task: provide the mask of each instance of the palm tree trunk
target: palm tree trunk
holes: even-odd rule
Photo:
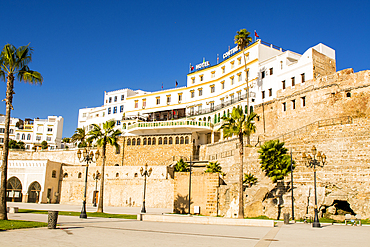
[[[105,141],[102,147],[102,161],[101,178],[101,183],[100,187],[99,200],[97,212],[99,212],[103,213],[103,200],[104,184],[105,170],[104,172],[105,167],[106,151],[106,144]]]
[[[12,104],[13,96],[14,77],[12,73],[7,76],[7,80],[6,103],[6,108],[5,127],[4,136],[3,157],[1,169],[0,194],[0,220],[7,220],[7,206],[6,199],[7,177],[7,167],[8,163],[9,143],[9,134],[10,120]]]
[[[239,180],[239,207],[238,218],[244,219],[244,204],[243,185],[243,145],[243,134],[239,134],[239,147],[240,161]]]
[[[250,113],[249,98],[250,95],[249,91],[248,74],[247,66],[244,51],[245,50],[243,46],[243,48],[242,51],[244,59],[245,70],[246,76],[247,93],[247,115],[248,117]],[[250,134],[248,134],[247,137],[247,144],[250,145]]]

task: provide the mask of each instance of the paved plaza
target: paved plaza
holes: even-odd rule
[[[226,226],[216,225],[187,224],[152,222],[122,219],[94,218],[82,219],[72,216],[58,216],[59,227],[53,230],[45,228],[13,230],[0,232],[0,246],[270,246],[274,247],[283,246],[369,246],[370,240],[370,226],[351,226],[323,224],[322,228],[313,228],[308,224],[299,223],[284,225],[280,222],[277,227]],[[47,215],[39,214],[17,213],[8,215],[9,219],[29,220],[47,222]],[[71,208],[76,206],[60,205],[34,205],[37,209],[48,206],[63,208]],[[115,208],[114,212],[128,212],[128,208]],[[27,208],[20,204],[14,204],[22,208]],[[129,210],[136,210],[141,211],[137,207]],[[157,209],[157,214],[162,210]]]

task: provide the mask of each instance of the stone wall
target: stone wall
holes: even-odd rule
[[[105,168],[104,206],[138,207],[142,207],[144,179],[140,173],[140,166],[109,166]],[[147,178],[146,197],[146,206],[154,208],[173,208],[173,180],[166,177],[167,169],[165,166],[155,166],[153,167],[147,167],[153,169],[151,176]],[[61,197],[61,204],[80,204],[82,200],[84,189],[85,167],[79,166],[63,166],[63,171],[64,177],[62,182]],[[100,192],[100,181],[96,182],[93,178],[96,173],[101,171],[101,166],[90,166],[88,172],[87,195],[87,205],[92,205],[95,186]]]

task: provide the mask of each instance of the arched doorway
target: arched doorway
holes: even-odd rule
[[[28,203],[38,203],[39,201],[41,188],[40,184],[36,181],[29,186],[28,195]]]
[[[8,180],[7,185],[7,199],[5,200],[12,202],[22,202],[22,185],[20,181],[17,177],[12,177]]]

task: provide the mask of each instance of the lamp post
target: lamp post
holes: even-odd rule
[[[140,170],[141,176],[144,176],[144,188],[143,199],[143,203],[141,213],[146,213],[145,203],[146,187],[146,178],[150,176],[152,172],[152,168],[151,167],[148,171],[147,169],[148,165],[146,163],[145,166],[145,171],[143,167],[142,166]]]
[[[88,169],[89,163],[92,163],[93,161],[94,154],[93,151],[89,151],[91,152],[89,153],[88,149],[85,148],[81,154],[81,150],[78,150],[77,155],[77,156],[81,163],[82,162],[86,162],[85,179],[84,195],[82,208],[80,216],[80,218],[87,218],[86,209],[86,197],[87,185]],[[95,152],[95,160],[97,160],[99,156],[99,151]]]
[[[316,166],[323,167],[326,161],[326,156],[320,152],[316,152],[318,151],[314,145],[311,150],[312,157],[310,154],[303,153],[302,157],[305,163],[306,167],[313,168],[314,172],[314,185],[315,201],[314,214],[314,218],[313,227],[321,227],[320,224],[318,217],[317,199],[316,180]],[[317,160],[316,158],[317,155]]]
[[[93,206],[96,207],[97,205],[96,203],[97,199],[96,201],[97,186],[97,181],[100,180],[100,173],[97,171],[95,175],[96,176],[93,176],[94,181],[95,179],[95,190],[94,195]]]

